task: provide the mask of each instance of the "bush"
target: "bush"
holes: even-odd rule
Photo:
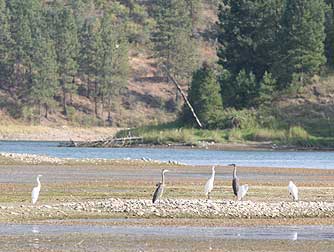
[[[258,127],[257,118],[257,112],[254,110],[246,110],[248,109],[238,110],[230,108],[223,111],[220,111],[215,114],[211,114],[208,124],[209,124],[209,128],[214,129],[228,129],[239,128],[241,129],[254,128]]]
[[[306,130],[299,126],[294,126],[289,129],[289,135],[288,133],[289,138],[296,139],[307,140],[311,137],[310,136]]]
[[[255,141],[285,141],[286,139],[286,130],[282,130],[265,128],[259,128],[252,130],[245,136],[246,140]]]

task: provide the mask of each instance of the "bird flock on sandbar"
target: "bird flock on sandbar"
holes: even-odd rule
[[[237,175],[237,171],[236,164],[230,164],[229,166],[233,166],[232,188],[234,194],[237,200],[243,200],[247,193],[249,188],[248,184],[240,185],[239,183],[239,179]],[[165,173],[170,171],[163,169],[162,172],[162,181],[157,184],[156,183],[156,188],[153,195],[152,202],[155,203],[162,197],[165,187]],[[207,181],[204,187],[204,193],[208,200],[210,200],[210,195],[214,187],[215,171],[215,166],[212,167],[212,172],[211,176]],[[292,197],[293,201],[298,201],[298,189],[296,185],[291,181],[290,181],[288,185],[288,191],[290,196]]]
[[[233,193],[236,199],[240,201],[245,197],[247,193],[249,188],[248,184],[240,185],[238,176],[237,175],[237,171],[236,164],[230,164],[233,168],[232,187]],[[162,196],[164,192],[165,186],[165,173],[170,171],[164,168],[161,173],[162,178],[160,182],[156,184],[156,188],[153,194],[152,203],[156,203]],[[210,177],[207,181],[204,187],[204,193],[208,200],[210,200],[210,195],[214,187],[215,173],[215,165],[212,168],[212,173]],[[43,175],[38,175],[36,179],[37,181],[37,186],[33,188],[31,195],[32,200],[32,204],[36,204],[38,199],[41,188],[41,184],[40,179]],[[298,201],[298,189],[296,185],[291,181],[289,181],[288,188],[288,194],[292,197],[293,201]]]

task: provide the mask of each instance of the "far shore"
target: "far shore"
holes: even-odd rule
[[[0,125],[0,141],[49,141],[71,143],[73,142],[78,143],[85,143],[113,138],[117,132],[123,128],[109,127],[83,127],[63,126],[59,126],[9,125]],[[225,143],[201,142],[197,145],[193,145],[182,143],[160,144],[155,144],[145,143],[125,146],[123,147],[138,148],[162,148],[185,149],[199,149],[214,150],[243,151],[261,150],[272,151],[278,150],[297,151],[334,151],[334,148],[310,147],[306,147],[287,145],[277,145],[269,141],[267,142],[245,142]],[[113,146],[117,148],[121,146]]]

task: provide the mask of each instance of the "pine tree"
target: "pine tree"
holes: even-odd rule
[[[223,0],[223,4],[219,9],[219,33],[218,40],[221,46],[218,52],[219,64],[236,76],[243,68],[247,72],[253,72],[259,81],[262,77],[264,72],[269,70],[277,55],[277,47],[275,44],[279,30],[279,23],[283,6],[283,0]]]
[[[0,0],[0,88],[4,89],[11,92],[10,87],[10,76],[12,71],[13,61],[13,56],[12,47],[14,46],[12,38],[11,38],[9,22],[9,12],[6,6],[6,0]]]
[[[111,101],[113,97],[119,95],[120,89],[127,83],[128,67],[128,43],[126,38],[124,35],[124,27],[120,24],[114,24],[112,18],[114,13],[110,12],[104,15],[102,19],[101,26],[101,32],[102,46],[99,55],[101,62],[101,67],[99,73],[99,78],[100,86],[99,90],[103,105],[107,104],[108,112],[108,120],[111,121],[111,112],[110,114],[111,106]]]
[[[80,66],[79,70],[83,76],[86,76],[87,82],[87,96],[89,99],[92,89],[95,103],[94,109],[95,113],[95,117],[97,114],[98,82],[98,75],[101,67],[102,67],[100,54],[102,49],[101,31],[101,25],[99,19],[86,20],[80,33],[80,45],[81,47],[79,57],[79,62]]]
[[[208,64],[204,62],[201,68],[194,72],[192,79],[191,85],[190,89],[188,93],[188,98],[201,122],[203,123],[205,127],[209,127],[209,121],[218,111],[222,110],[222,100],[220,91],[220,86],[217,80],[215,72]],[[184,106],[184,120],[188,121],[193,118],[190,114],[188,107]]]
[[[14,42],[14,47],[12,48],[14,60],[13,71],[12,73],[13,85],[16,90],[16,94],[20,100],[27,98],[27,94],[32,84],[31,74],[32,76],[32,67],[31,62],[33,42],[34,37],[41,24],[41,5],[39,0],[29,0],[25,1],[13,0],[7,2],[10,13],[10,24],[11,35]]]
[[[333,67],[334,63],[334,0],[327,0],[325,1],[327,5],[327,6],[325,14],[325,32],[326,36],[325,43],[325,53],[327,61],[327,64],[331,67]]]
[[[325,20],[325,5],[323,0],[287,0],[282,19],[282,31],[281,38],[282,44],[280,56],[274,67],[276,76],[281,88],[287,87],[292,80],[293,76],[297,76],[302,84],[307,77],[319,73],[320,69],[326,62],[324,47],[325,37],[325,28],[324,24]]]
[[[54,107],[55,103],[54,98],[58,90],[58,78],[57,69],[56,54],[53,42],[51,39],[40,36],[39,38],[35,40],[32,61],[32,85],[29,91],[29,99],[32,105],[38,105],[40,113],[41,115],[41,107],[43,106],[45,110],[44,117],[47,118],[48,114],[50,108]]]
[[[62,7],[58,12],[53,23],[55,26],[53,35],[54,35],[53,39],[55,42],[55,47],[57,56],[58,68],[58,72],[60,80],[60,84],[63,94],[63,110],[65,115],[67,115],[67,96],[69,93],[70,97],[76,89],[77,88],[74,81],[78,66],[77,61],[79,50],[78,38],[77,29],[76,23],[73,15],[72,10],[65,7]]]
[[[155,4],[155,9],[156,29],[152,36],[152,40],[154,44],[156,55],[160,63],[167,67],[168,70],[176,77],[180,80],[188,80],[197,64],[197,49],[196,44],[192,36],[193,29],[192,24],[192,19],[189,13],[189,9],[185,0],[157,0]]]

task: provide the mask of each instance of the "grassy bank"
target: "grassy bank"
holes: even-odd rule
[[[310,134],[304,129],[298,126],[291,127],[287,129],[276,129],[253,127],[239,129],[239,128],[220,130],[209,130],[186,127],[182,127],[181,123],[170,123],[158,125],[142,127],[128,130],[121,130],[115,135],[118,137],[122,137],[130,135],[142,137],[145,144],[159,145],[172,144],[180,144],[196,146],[206,143],[210,143],[223,144],[230,143],[269,142],[278,145],[284,145],[308,148],[334,148],[334,137],[326,137],[314,136]]]

